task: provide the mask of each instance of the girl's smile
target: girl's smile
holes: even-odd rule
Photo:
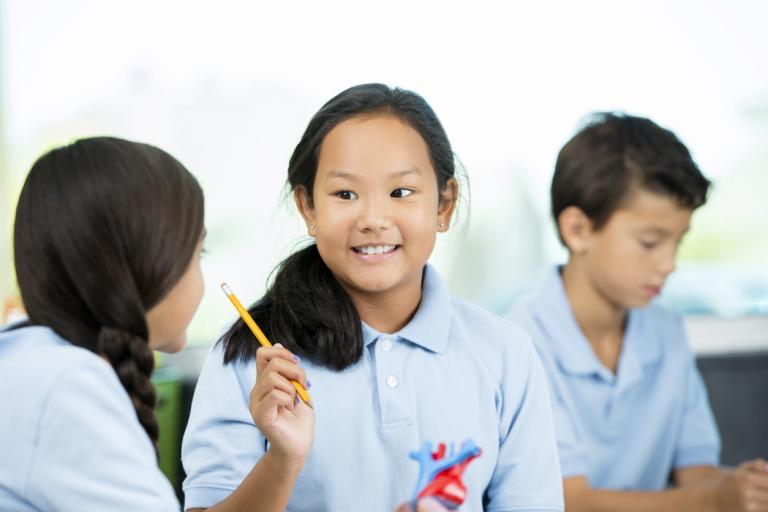
[[[357,258],[364,262],[372,263],[376,263],[384,261],[396,256],[401,247],[400,245],[394,244],[367,244],[369,245],[364,245],[352,247],[353,252]]]
[[[297,202],[322,259],[359,309],[364,302],[375,310],[382,310],[383,305],[395,302],[403,306],[403,313],[387,324],[402,325],[412,315],[420,301],[423,269],[434,247],[437,233],[446,230],[456,202],[456,183],[452,178],[441,191],[428,147],[420,133],[396,116],[384,113],[353,117],[335,125],[324,138],[319,152],[314,183],[311,192],[303,188],[296,191]],[[376,321],[362,313],[362,319],[371,325]]]

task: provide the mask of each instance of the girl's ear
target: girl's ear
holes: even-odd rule
[[[305,187],[303,186],[297,186],[294,190],[294,198],[296,205],[306,224],[309,236],[314,236],[317,228],[315,218],[315,212],[311,200]]]
[[[457,205],[458,197],[458,181],[454,178],[448,179],[444,188],[439,191],[438,218],[438,225],[437,232],[446,232],[449,228],[450,222]]]
[[[575,206],[569,206],[562,211],[558,217],[558,228],[563,239],[570,252],[574,254],[580,254],[584,252],[588,249],[593,231],[593,226],[592,222],[586,214],[579,208]]]

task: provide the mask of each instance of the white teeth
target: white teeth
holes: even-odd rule
[[[394,250],[396,246],[394,245],[384,245],[382,246],[366,246],[358,247],[357,250],[358,252],[369,255],[381,254],[390,252]]]

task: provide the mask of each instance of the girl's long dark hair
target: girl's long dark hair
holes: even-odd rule
[[[273,343],[280,343],[291,351],[320,365],[337,370],[342,370],[357,362],[363,354],[362,326],[359,315],[350,298],[321,258],[314,243],[290,256],[279,265],[273,282],[264,296],[248,310]],[[325,136],[341,122],[362,115],[383,114],[395,116],[418,132],[426,143],[440,190],[444,190],[448,182],[455,174],[454,154],[445,131],[433,110],[423,98],[414,92],[379,84],[365,84],[349,88],[328,101],[311,119],[289,162],[288,185],[293,192],[302,187],[307,192],[310,205],[320,149]],[[247,361],[254,357],[258,343],[242,320],[237,320],[219,341],[224,344],[224,364],[234,360]]]
[[[195,178],[174,158],[159,148],[115,138],[98,137],[80,140],[70,145],[52,150],[37,160],[26,179],[17,207],[14,231],[15,267],[23,302],[29,316],[29,324],[47,326],[69,342],[107,358],[131,399],[140,422],[154,443],[158,438],[158,428],[154,410],[156,395],[150,378],[154,365],[153,353],[148,344],[149,333],[145,314],[166,295],[182,276],[192,258],[203,231],[204,205],[202,190]]]

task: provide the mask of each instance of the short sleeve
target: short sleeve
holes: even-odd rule
[[[698,465],[719,465],[720,440],[713,414],[711,410],[705,386],[696,366],[694,357],[691,353],[686,361],[685,400],[682,422],[674,458],[674,468],[679,468]]]
[[[540,361],[526,335],[523,340],[525,348],[518,357],[507,357],[501,387],[499,432],[500,440],[498,461],[486,493],[486,512],[515,511],[563,511],[562,481],[558,461],[552,414],[546,381]]]
[[[37,430],[31,464],[26,483],[27,495],[36,508],[43,510],[103,511],[108,510],[179,511],[179,505],[171,485],[159,469],[155,451],[148,436],[138,421],[129,398],[109,366],[98,361],[87,361],[68,370],[57,380],[44,404]]]
[[[182,461],[187,476],[183,485],[185,496],[185,508],[208,508],[222,501],[234,491],[265,453],[266,440],[254,423],[249,410],[249,395],[255,381],[255,360],[247,364],[235,362],[224,365],[221,345],[215,345],[208,355],[195,389],[190,416],[182,443]]]

